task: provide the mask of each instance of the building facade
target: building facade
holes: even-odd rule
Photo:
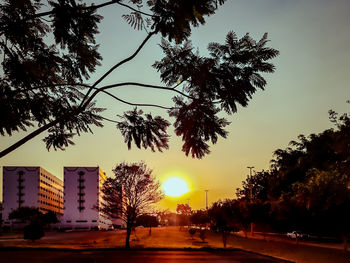
[[[103,200],[103,194],[101,190],[104,182],[107,178],[106,174],[98,167],[64,167],[64,215],[61,223],[63,228],[80,229],[107,229],[111,227],[112,223],[110,219],[102,213],[98,211],[98,207]]]
[[[3,220],[5,224],[10,224],[8,216],[12,211],[24,206],[35,207],[39,208],[40,211],[45,213],[49,211],[53,211],[59,216],[63,214],[63,208],[64,204],[63,199],[63,182],[59,179],[41,167],[30,167],[8,166],[3,166]]]

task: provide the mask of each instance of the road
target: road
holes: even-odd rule
[[[318,239],[314,237],[314,238],[303,240],[298,240],[298,244],[301,245],[312,246],[317,247],[330,248],[339,250],[343,250],[345,248],[344,247],[343,243],[339,242],[335,242],[333,238],[333,240],[324,238],[325,239]],[[269,233],[255,232],[253,237],[251,236],[249,232],[248,236],[249,238],[256,239],[265,239],[263,240],[282,242],[292,244],[296,244],[297,240],[295,239],[288,238],[285,234],[275,233]],[[241,231],[239,234],[235,234],[244,237],[244,235]]]
[[[254,263],[287,262],[272,258],[251,253],[240,251],[194,251],[172,250],[166,251],[128,250],[86,250],[82,251],[62,250],[47,250],[43,249],[27,250],[15,249],[17,250],[0,250],[0,263],[19,263],[24,262],[29,263],[33,262],[38,263],[44,262],[57,263],[109,263],[113,262],[124,263],[155,263],[204,263],[208,262],[223,263],[237,263],[241,262],[250,263]]]

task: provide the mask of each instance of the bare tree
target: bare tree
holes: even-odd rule
[[[137,217],[147,212],[151,205],[159,201],[164,197],[160,189],[160,184],[152,175],[152,170],[148,169],[144,162],[127,164],[125,162],[118,165],[113,169],[114,177],[106,180],[103,186],[102,191],[104,195],[104,201],[100,207],[99,210],[113,218],[118,218],[124,221],[127,229],[125,247],[130,248],[130,239],[131,231],[135,223]]]

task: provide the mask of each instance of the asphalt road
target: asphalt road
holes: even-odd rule
[[[15,250],[0,250],[0,263],[19,263],[24,262],[28,263],[32,262],[39,263],[43,262],[58,263],[112,263],[116,262],[121,263],[172,263],[204,263],[208,262],[223,263],[237,263],[241,262],[248,263],[286,262],[272,258],[242,251],[187,251],[175,250],[166,251],[118,250],[88,250],[80,251],[58,250],[43,250],[39,249],[31,250],[25,250],[17,249]]]

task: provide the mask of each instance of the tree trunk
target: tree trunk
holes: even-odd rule
[[[343,234],[343,249],[344,253],[347,253],[348,244],[347,241],[347,235],[345,234]]]
[[[127,225],[126,239],[125,244],[125,248],[130,248],[130,242],[131,230],[131,228],[132,230],[131,225]]]
[[[225,231],[222,232],[222,236],[223,244],[224,248],[226,248],[227,240],[227,232]]]

